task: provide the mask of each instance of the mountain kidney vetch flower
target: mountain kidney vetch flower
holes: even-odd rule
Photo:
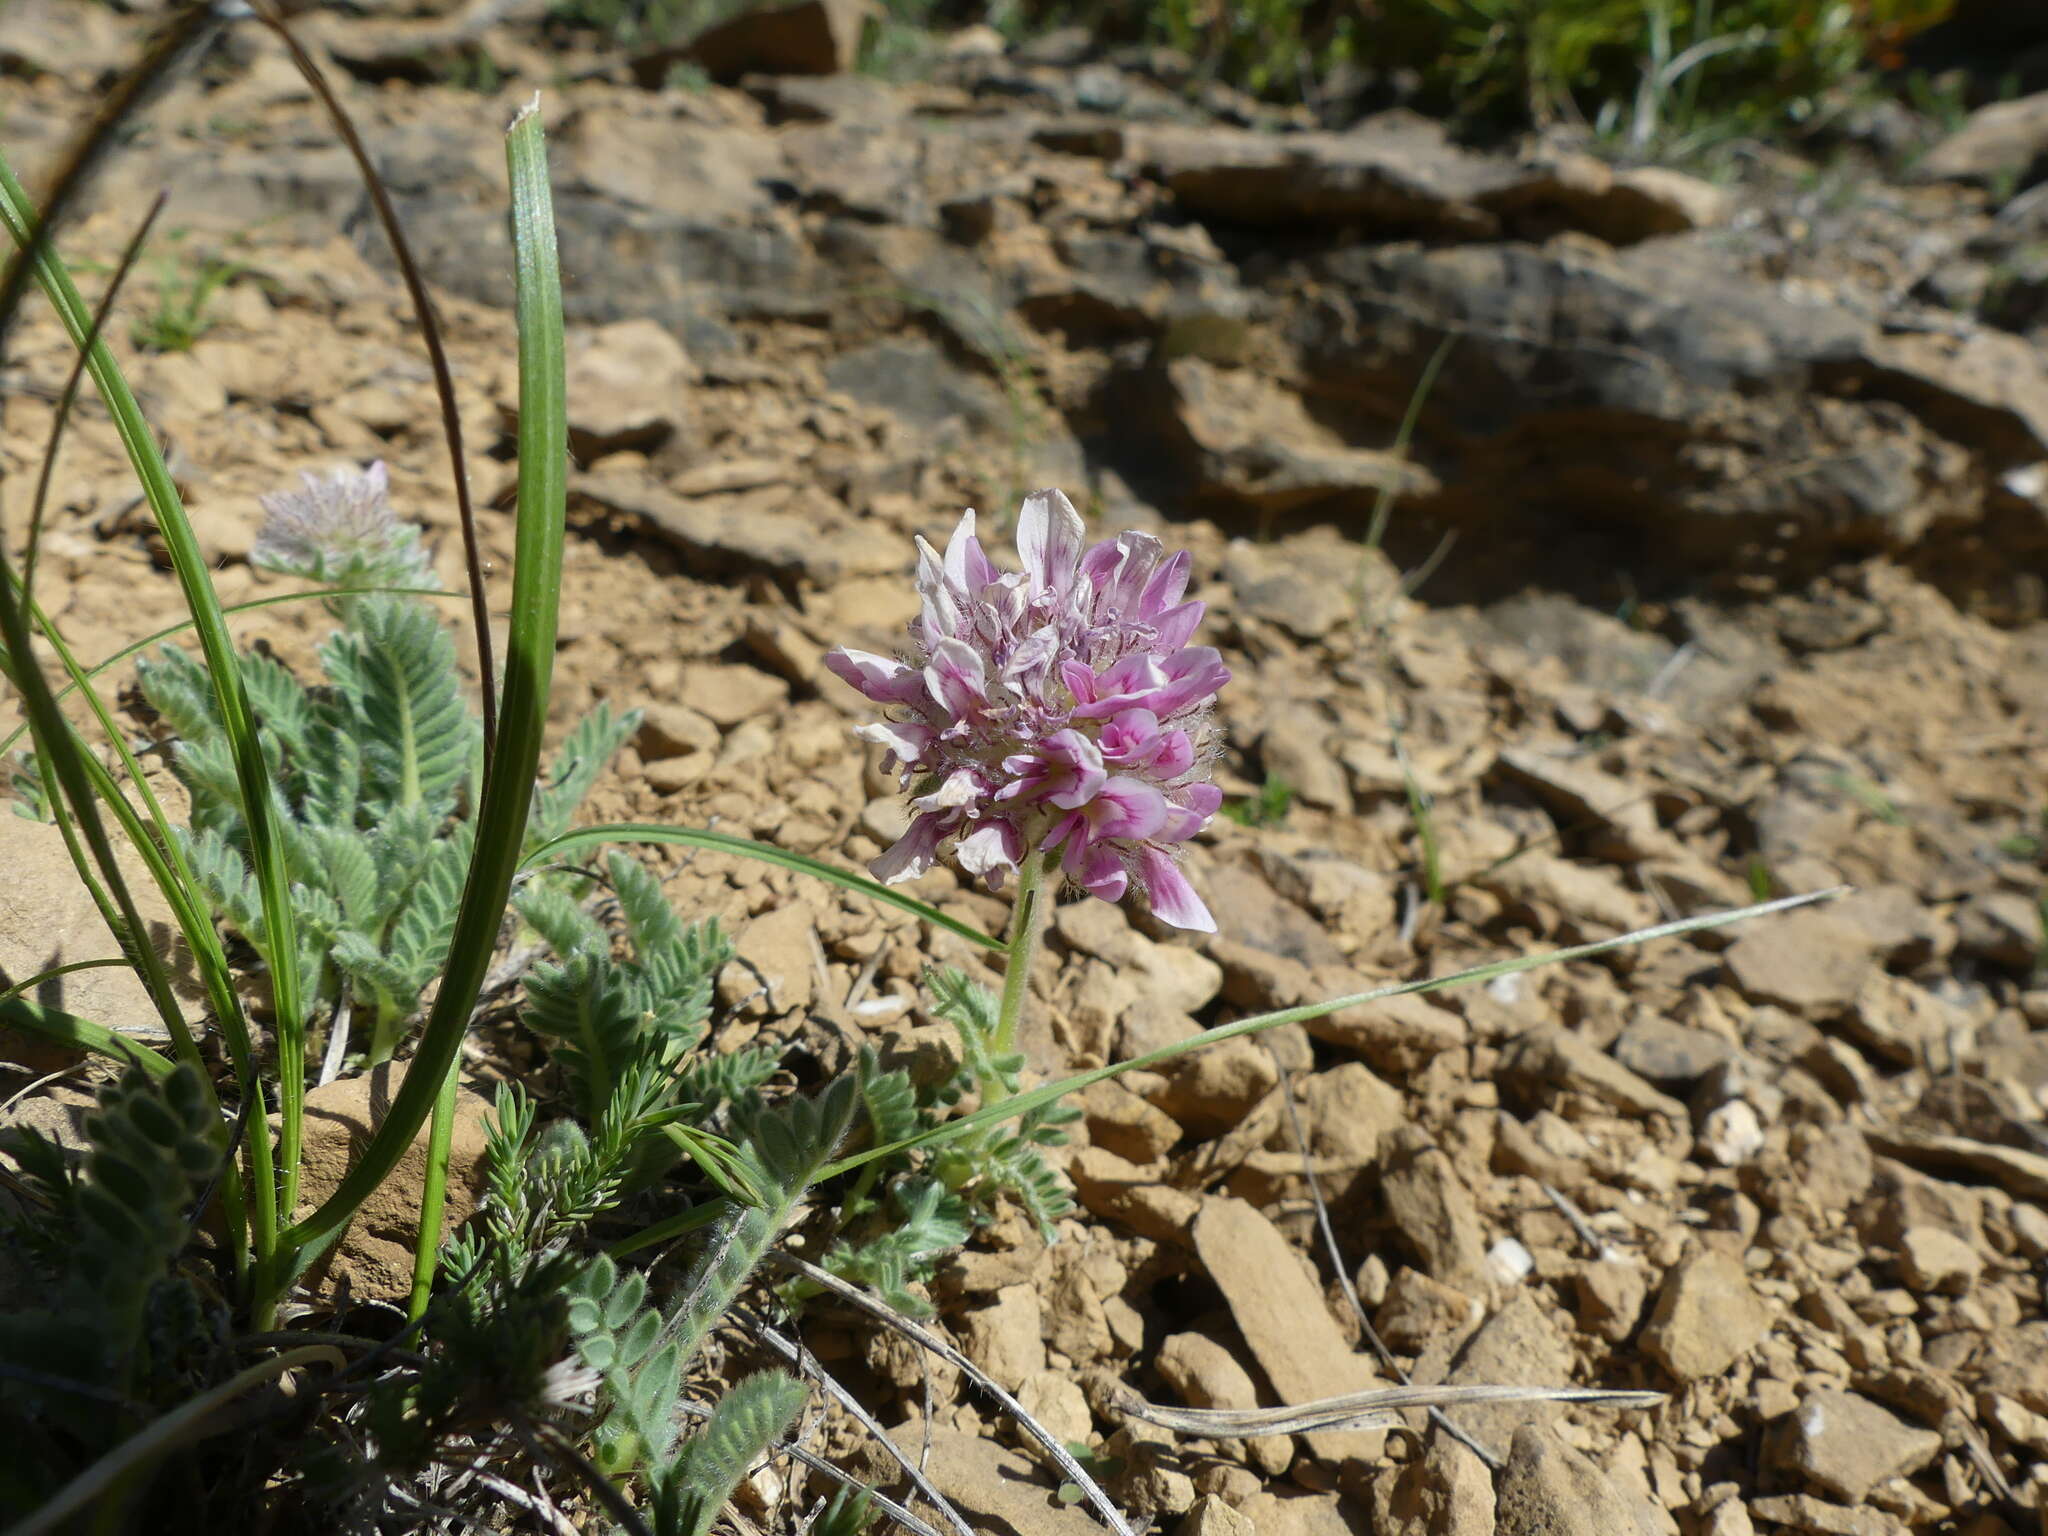
[[[1206,777],[1213,751],[1212,700],[1231,675],[1215,649],[1188,645],[1205,605],[1183,599],[1191,562],[1148,534],[1130,530],[1084,550],[1082,520],[1065,494],[1049,489],[1026,498],[1016,528],[1022,572],[998,571],[977,539],[975,512],[966,511],[942,556],[918,539],[921,614],[910,626],[914,655],[906,661],[842,647],[828,654],[827,666],[891,715],[857,733],[887,748],[917,813],[906,834],[870,866],[876,877],[892,884],[924,873],[950,838],[961,866],[997,887],[1030,856],[1053,854],[1065,875],[1093,895],[1115,902],[1135,883],[1161,919],[1182,928],[1213,931],[1214,921],[1176,861],[1174,849],[1209,824],[1222,794]]]

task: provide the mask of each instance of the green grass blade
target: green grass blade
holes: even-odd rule
[[[1611,938],[1563,949],[1527,954],[1437,977],[1407,982],[1240,1019],[1133,1058],[1022,1091],[1006,1099],[912,1137],[864,1151],[828,1165],[818,1173],[818,1182],[855,1170],[872,1161],[947,1140],[1018,1115],[1128,1071],[1153,1068],[1203,1047],[1290,1023],[1303,1022],[1348,1008],[1400,995],[1426,993],[1485,982],[1506,975],[1605,954],[1624,947],[1715,928],[1833,898],[1847,890],[1847,886],[1767,903],[1687,918]]]
[[[253,1035],[216,930],[178,839],[173,835],[168,818],[119,725],[98,694],[64,636],[47,614],[30,598],[29,613],[66,670],[68,682],[57,698],[81,691],[104,736],[111,743],[148,816],[148,836],[144,837],[139,819],[116,808],[124,828],[173,911],[205,985],[244,1093],[251,1089],[254,1057]],[[97,776],[101,796],[111,805],[121,806],[117,782],[108,774]],[[153,849],[162,859],[150,857]]]
[[[13,1000],[23,994],[61,976],[87,970],[133,968],[130,960],[124,956],[72,962],[56,965],[34,974],[0,992],[0,1005]]]
[[[526,869],[536,869],[587,849],[614,843],[650,843],[679,845],[731,854],[806,874],[895,907],[980,946],[1000,953],[1007,948],[1005,941],[877,881],[816,859],[747,838],[708,830],[635,823],[620,823],[575,830],[538,847],[526,860]]]
[[[251,1038],[220,938],[173,838],[161,845],[127,800],[109,770],[79,742],[67,719],[52,704],[51,712],[60,731],[58,753],[41,752],[46,779],[54,778],[53,763],[68,753],[91,793],[106,805],[172,911],[173,920],[186,941],[227,1044],[230,1060],[246,1103],[261,1095]],[[176,1000],[164,960],[147,942],[136,942],[131,960],[163,1017],[178,1054],[211,1081]],[[268,1126],[261,1114],[247,1117],[247,1148],[254,1191],[254,1234],[258,1251],[266,1251],[275,1233],[276,1189]],[[231,1167],[224,1193],[235,1264],[240,1274],[248,1256],[243,1247],[244,1197],[240,1171]],[[74,830],[62,820],[67,793],[49,796],[82,879],[104,914],[121,910],[95,878],[77,850]],[[94,692],[78,676],[75,662],[53,626],[38,612],[37,617],[80,686],[84,686],[139,785],[141,772]],[[16,575],[8,569],[0,583],[0,607],[18,612]],[[147,934],[138,915],[123,915],[123,924],[139,935]],[[0,666],[12,676],[11,652],[0,651]],[[33,669],[35,686],[48,690],[39,669]],[[97,810],[89,797],[86,806],[97,826]],[[115,894],[125,899],[125,884]]]
[[[516,278],[520,392],[517,519],[513,596],[497,748],[483,786],[474,852],[441,984],[406,1078],[383,1121],[334,1194],[281,1239],[285,1256],[265,1279],[265,1294],[274,1298],[296,1270],[335,1238],[359,1206],[391,1174],[427,1118],[459,1050],[496,944],[535,791],[556,642],[566,501],[567,432],[560,282],[543,135],[536,107],[518,116],[507,136]]]
[[[194,624],[236,767],[252,858],[271,944],[271,980],[278,1022],[283,1196],[288,1211],[295,1191],[303,1105],[304,1021],[297,969],[297,947],[283,847],[276,833],[268,772],[228,629],[210,578],[210,570],[151,429],[103,338],[91,338],[91,313],[54,250],[45,245],[34,251],[35,277],[75,345],[85,349],[88,370],[109,411],[165,543]],[[18,248],[31,250],[36,218],[31,204],[4,159],[0,159],[0,217]],[[27,658],[26,636],[7,635],[11,651]]]
[[[124,1062],[135,1062],[158,1078],[168,1077],[174,1069],[171,1061],[94,1021],[17,996],[0,1001],[0,1027],[20,1030],[34,1036]]]
[[[416,1232],[413,1277],[407,1315],[409,1322],[416,1324],[424,1317],[430,1297],[442,1234],[453,1127],[458,1103],[460,1057],[450,1064],[433,1105],[420,1206],[420,1218]]]

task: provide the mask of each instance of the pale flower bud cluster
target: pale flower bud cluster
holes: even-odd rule
[[[379,460],[364,470],[343,468],[326,478],[303,472],[304,490],[263,495],[259,500],[267,516],[250,554],[252,565],[350,589],[389,586],[438,588],[439,583],[419,542],[419,529],[397,517],[389,501],[387,467]]]

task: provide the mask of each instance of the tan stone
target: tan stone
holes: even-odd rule
[[[1682,1383],[1719,1375],[1764,1338],[1770,1327],[1770,1312],[1750,1283],[1741,1262],[1716,1247],[1697,1249],[1667,1275],[1659,1293],[1655,1312],[1642,1337],[1642,1346]]]
[[[357,1299],[399,1300],[410,1295],[419,1212],[431,1122],[424,1121],[396,1169],[363,1204],[337,1243],[310,1271],[305,1281],[322,1299],[334,1300],[344,1288]],[[311,1090],[306,1095],[300,1199],[296,1216],[302,1218],[335,1191],[384,1117],[407,1076],[410,1062],[390,1062],[357,1077],[343,1078]],[[452,1231],[469,1218],[483,1190],[490,1102],[466,1086],[458,1094],[448,1170],[444,1231]]]
[[[1369,1359],[1352,1351],[1322,1295],[1279,1230],[1253,1206],[1241,1200],[1214,1197],[1205,1203],[1192,1228],[1196,1251],[1206,1271],[1221,1290],[1248,1347],[1284,1403],[1298,1405],[1383,1384]],[[1375,1460],[1384,1444],[1384,1431],[1319,1431],[1302,1437],[1310,1452],[1326,1461]]]

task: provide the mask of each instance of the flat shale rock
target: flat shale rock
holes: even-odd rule
[[[1337,1325],[1322,1294],[1283,1235],[1259,1210],[1241,1199],[1217,1198],[1206,1201],[1191,1230],[1197,1255],[1226,1300],[1248,1347],[1284,1403],[1299,1404],[1383,1385],[1370,1360],[1354,1352]],[[1311,1453],[1327,1461],[1376,1460],[1384,1446],[1384,1431],[1319,1431],[1301,1438]]]
[[[56,826],[14,814],[12,806],[0,806],[0,865],[7,873],[0,885],[0,974],[13,983],[63,964],[100,958],[117,952],[104,920],[79,879]],[[147,1045],[168,1040],[166,1028],[135,971],[123,967],[77,971],[46,981],[28,994],[30,1001],[100,1022]],[[202,1018],[206,1007],[169,909],[137,857],[123,847],[119,865],[148,930],[148,939],[171,965],[175,993],[189,1024]],[[57,1070],[81,1059],[85,1054],[31,1033],[0,1027],[0,1059],[40,1073]]]
[[[1187,1245],[1190,1229],[1202,1207],[1201,1196],[1163,1182],[1163,1170],[1140,1167],[1102,1146],[1083,1149],[1066,1168],[1079,1204],[1093,1215],[1122,1224],[1140,1235],[1177,1246]]]
[[[1394,1273],[1385,1298],[1372,1318],[1376,1330],[1391,1349],[1403,1354],[1418,1354],[1433,1341],[1448,1338],[1470,1329],[1479,1319],[1483,1310],[1477,1299],[1405,1265]]]
[[[1682,1383],[1718,1376],[1765,1337],[1770,1328],[1771,1314],[1750,1283],[1740,1261],[1717,1249],[1696,1249],[1665,1277],[1651,1321],[1642,1337],[1642,1346]]]
[[[1357,1054],[1376,1070],[1398,1073],[1412,1070],[1445,1052],[1465,1045],[1471,1032],[1464,1018],[1417,995],[1399,995],[1341,1010],[1306,1022],[1303,1026],[1312,1037]],[[1317,996],[1341,996],[1371,989],[1371,981],[1330,968],[1313,973],[1311,985]],[[1307,998],[1303,996],[1275,1006],[1290,1006]]]
[[[1915,1226],[1906,1228],[1900,1236],[1900,1271],[1907,1288],[1916,1294],[1963,1293],[1976,1283],[1983,1270],[1983,1259],[1975,1247],[1952,1232],[1937,1226]]]
[[[1307,1494],[1260,1492],[1245,1500],[1240,1512],[1249,1518],[1258,1536],[1355,1536],[1367,1529],[1364,1510],[1340,1494]]]
[[[1248,1516],[1240,1512],[1219,1496],[1211,1494],[1199,1497],[1175,1529],[1177,1536],[1257,1536],[1257,1529]]]
[[[1023,1536],[1088,1536],[1101,1528],[1081,1504],[1067,1505],[1058,1500],[1053,1477],[1022,1455],[980,1435],[933,1427],[930,1436],[930,1451],[924,1465],[934,1484],[977,1529]],[[923,1426],[915,1420],[890,1434],[910,1456],[921,1456],[925,1449]]]
[[[1801,1013],[1826,1015],[1850,1009],[1874,963],[1873,944],[1866,933],[1824,911],[1800,910],[1751,925],[1727,952],[1723,960],[1735,984],[1751,1001],[1777,1004]]]
[[[1818,1536],[1907,1536],[1909,1526],[1886,1511],[1866,1507],[1852,1508],[1832,1503],[1809,1494],[1794,1494],[1752,1500],[1748,1508],[1758,1518],[1790,1530]],[[2009,1529],[2001,1524],[1993,1529],[2003,1532]]]
[[[1476,1201],[1449,1155],[1431,1143],[1426,1133],[1410,1127],[1389,1139],[1381,1187],[1390,1217],[1431,1278],[1449,1285],[1480,1284],[1485,1276],[1485,1237]]]
[[[337,1244],[317,1261],[307,1281],[321,1296],[332,1299],[343,1284],[356,1299],[400,1300],[409,1295],[430,1126],[423,1124],[394,1172],[357,1211]],[[303,1217],[335,1191],[382,1121],[407,1074],[408,1062],[388,1062],[366,1073],[313,1088],[306,1095],[299,1216]],[[486,1180],[485,1156],[491,1101],[468,1087],[459,1088],[448,1166],[444,1231],[452,1232],[470,1217]]]
[[[1684,1090],[1735,1054],[1735,1045],[1711,1032],[1647,1014],[1626,1026],[1611,1048],[1614,1060],[1661,1089]]]
[[[1246,1410],[1258,1406],[1258,1390],[1248,1371],[1231,1351],[1204,1333],[1178,1333],[1167,1338],[1160,1346],[1155,1362],[1161,1376],[1186,1405],[1204,1409]]]
[[[1510,1451],[1496,1483],[1497,1536],[1662,1536],[1663,1526],[1658,1514],[1618,1487],[1587,1458],[1562,1443],[1548,1431],[1527,1424],[1515,1432]]]
[[[1544,1026],[1514,1038],[1502,1053],[1500,1072],[1538,1092],[1580,1092],[1635,1115],[1659,1115],[1682,1124],[1686,1119],[1686,1107],[1583,1038],[1556,1026]]]
[[[571,445],[577,459],[586,465],[614,450],[649,447],[672,435],[682,425],[688,409],[684,394],[694,374],[684,347],[664,328],[652,320],[634,319],[598,327],[572,329],[565,339]]]
[[[2003,965],[2017,967],[2030,966],[2036,960],[2041,942],[2041,917],[2038,905],[2033,898],[2011,891],[1993,891],[1974,896],[1962,904],[1956,915],[1957,947],[1963,952]]]
[[[1527,1290],[1521,1290],[1490,1317],[1464,1345],[1447,1380],[1452,1385],[1564,1386],[1570,1384],[1575,1352],[1553,1321],[1548,1308]],[[1458,1409],[1456,1423],[1498,1455],[1522,1426],[1552,1422],[1560,1412],[1558,1405],[1538,1403],[1499,1403]]]
[[[1381,1477],[1374,1485],[1375,1530],[1394,1536],[1493,1536],[1495,1529],[1495,1493],[1492,1475],[1476,1454],[1438,1428],[1431,1428],[1422,1456],[1395,1475]]]
[[[1765,1452],[1770,1463],[1818,1489],[1851,1504],[1858,1504],[1879,1484],[1891,1478],[1910,1475],[1928,1464],[1942,1447],[1939,1433],[1904,1423],[1890,1411],[1853,1392],[1814,1393],[1772,1428]]]

